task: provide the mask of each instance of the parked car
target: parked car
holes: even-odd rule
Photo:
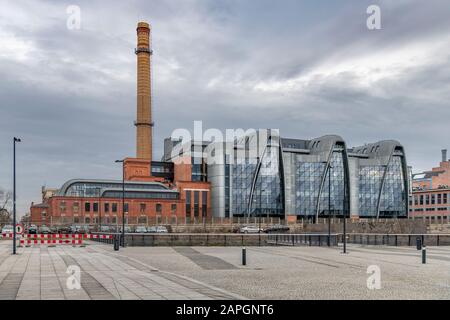
[[[110,227],[106,225],[102,225],[100,228],[100,232],[110,232],[111,230],[111,228]]]
[[[81,226],[77,225],[71,225],[69,228],[70,232],[69,233],[75,234],[80,233]]]
[[[251,233],[258,233],[263,232],[263,230],[256,226],[251,226],[247,225],[245,226],[241,226],[239,230],[240,233],[248,234]]]
[[[70,231],[70,227],[59,227],[58,229],[58,233],[62,234],[66,234],[70,233],[71,229]]]
[[[168,229],[164,226],[151,226],[153,227],[149,227],[148,230],[149,233],[168,233]]]
[[[127,226],[125,226],[125,233],[131,233],[132,232],[131,227]],[[122,232],[122,225],[119,229],[119,232]]]
[[[1,233],[4,234],[10,234],[14,233],[14,229],[12,225],[7,225],[3,226]]]
[[[33,224],[29,226],[28,230],[28,234],[36,234],[38,233],[38,229],[36,225]]]
[[[278,224],[270,226],[263,231],[266,233],[284,232],[288,232],[290,229],[289,227],[284,225]]]
[[[144,226],[138,226],[135,228],[135,232],[138,233],[147,233],[147,228]]]
[[[50,228],[44,225],[40,227],[39,233],[44,234],[51,234],[51,232]]]
[[[55,234],[59,233],[58,228],[59,227],[53,226],[51,227],[50,228],[50,233]]]

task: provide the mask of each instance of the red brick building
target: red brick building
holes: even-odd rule
[[[189,167],[160,162],[152,162],[152,169],[160,168],[163,164],[167,172],[158,169],[158,176],[135,175],[132,165],[125,160],[125,198],[124,203],[125,223],[131,225],[146,225],[176,223],[183,223],[193,221],[203,221],[211,216],[210,207],[210,184],[206,182],[185,180],[174,181],[171,177],[176,175],[188,177],[190,173]],[[46,198],[44,189],[42,203],[32,204],[30,209],[31,223],[38,225],[69,225],[73,224],[92,225],[122,225],[122,180],[80,179],[68,180],[57,192]],[[134,162],[135,158],[129,161]],[[130,176],[131,171],[134,175]]]
[[[413,174],[412,179],[412,194],[410,198],[410,217],[422,217],[435,222],[450,222],[450,160],[447,159],[447,151],[442,149],[442,160],[439,166],[429,171]]]

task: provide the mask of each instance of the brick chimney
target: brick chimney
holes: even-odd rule
[[[153,126],[151,110],[151,78],[150,71],[152,51],[150,47],[150,27],[148,23],[144,22],[139,22],[137,26],[137,47],[135,50],[137,57],[137,119],[135,123],[136,129],[136,157],[139,159],[152,160],[152,128]]]

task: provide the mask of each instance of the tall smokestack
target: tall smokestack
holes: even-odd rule
[[[447,155],[447,149],[444,149],[440,152],[442,152],[442,162],[446,162],[448,160]]]
[[[136,157],[140,159],[152,160],[152,128],[153,126],[151,110],[151,83],[150,68],[152,51],[150,47],[150,27],[148,23],[144,22],[139,22],[137,26],[137,47],[135,50],[137,57],[137,119],[135,123],[137,129],[136,152]]]

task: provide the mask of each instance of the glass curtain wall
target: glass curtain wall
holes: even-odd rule
[[[330,166],[327,171],[324,182],[320,198],[319,207],[319,217],[324,216],[343,216],[345,203],[345,180],[344,157],[342,151],[334,151],[330,162]],[[331,189],[330,186],[330,179],[331,181]]]
[[[380,217],[407,217],[406,206],[406,200],[407,198],[405,190],[405,182],[402,167],[402,158],[399,156],[394,156],[388,166],[380,201]]]

